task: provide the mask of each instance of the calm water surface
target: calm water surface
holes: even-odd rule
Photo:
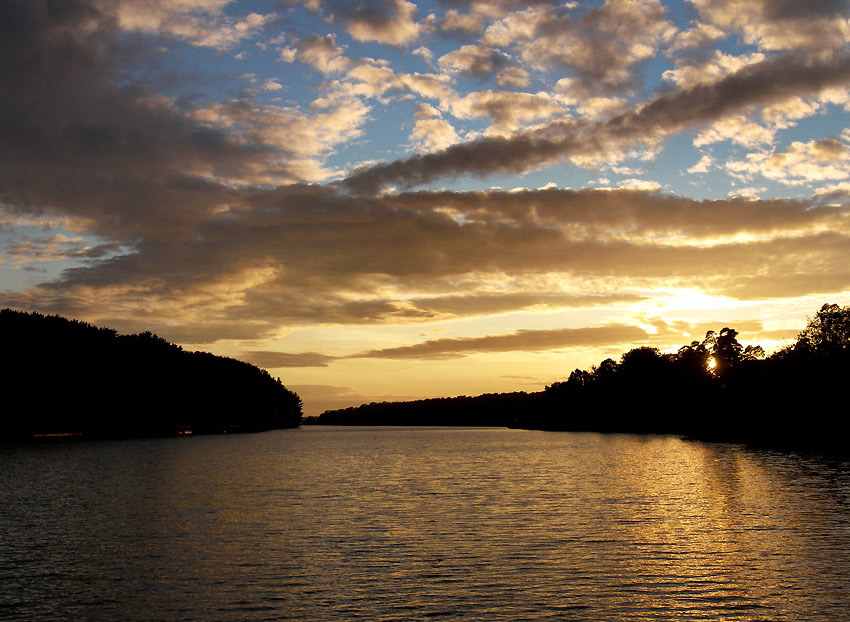
[[[12,620],[484,620],[850,620],[850,462],[657,437],[536,432],[500,429],[305,428],[265,434],[0,447],[0,618]]]

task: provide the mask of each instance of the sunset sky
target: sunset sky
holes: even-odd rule
[[[0,306],[72,317],[127,333],[149,330],[184,347],[233,356],[263,366],[304,398],[306,414],[372,401],[520,390],[532,391],[641,344],[671,350],[727,325],[739,329],[741,342],[776,347],[795,335],[822,303],[850,304],[850,7],[845,0],[535,1],[278,0],[3,0],[0,17]],[[74,364],[73,353],[50,367]]]

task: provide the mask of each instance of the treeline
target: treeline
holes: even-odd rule
[[[428,426],[493,426],[502,427],[511,425],[514,421],[517,412],[527,408],[532,396],[524,392],[487,394],[474,397],[465,396],[434,398],[403,402],[374,402],[355,407],[325,411],[317,417],[305,418],[304,424],[341,425],[405,425]]]
[[[661,353],[656,348],[639,347],[623,354],[618,362],[608,358],[588,371],[575,370],[567,380],[545,388],[540,408],[517,414],[515,426],[546,429],[678,434],[697,438],[777,445],[848,447],[844,433],[846,419],[846,383],[850,369],[850,308],[824,304],[791,345],[767,357],[760,346],[741,347],[736,330],[727,327],[716,333],[711,330],[701,342],[695,341],[673,353]]]
[[[427,408],[447,408],[442,415],[431,415],[443,426],[464,420],[463,425],[505,425],[522,428],[558,430],[677,434],[696,438],[765,444],[846,448],[846,384],[850,375],[850,308],[827,303],[815,315],[793,343],[768,357],[761,346],[741,346],[736,329],[727,327],[668,354],[651,347],[639,347],[625,353],[617,360],[607,359],[587,370],[576,369],[566,380],[546,387],[542,392],[369,405],[321,414],[316,423],[411,424],[427,421]]]
[[[93,438],[166,436],[185,433],[200,434],[259,431],[299,426],[301,421],[301,399],[264,371],[248,363],[203,352],[189,352],[151,333],[120,335],[114,330],[64,318],[4,309],[0,313],[0,341],[4,352],[3,399],[0,405],[0,438],[25,438],[69,435]]]

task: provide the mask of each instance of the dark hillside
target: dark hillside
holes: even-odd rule
[[[4,364],[1,438],[29,438],[34,435],[79,434],[88,437],[124,437],[165,436],[190,431],[195,434],[264,430],[299,426],[301,418],[301,399],[262,369],[240,361],[201,352],[189,352],[149,332],[133,335],[119,335],[116,331],[57,316],[46,316],[7,309],[0,311],[0,335]]]

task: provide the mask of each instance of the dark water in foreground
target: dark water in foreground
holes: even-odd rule
[[[850,463],[667,438],[502,430],[314,428],[251,435],[82,443],[63,442],[0,450],[0,618],[14,620],[429,620],[840,620],[850,618]]]

